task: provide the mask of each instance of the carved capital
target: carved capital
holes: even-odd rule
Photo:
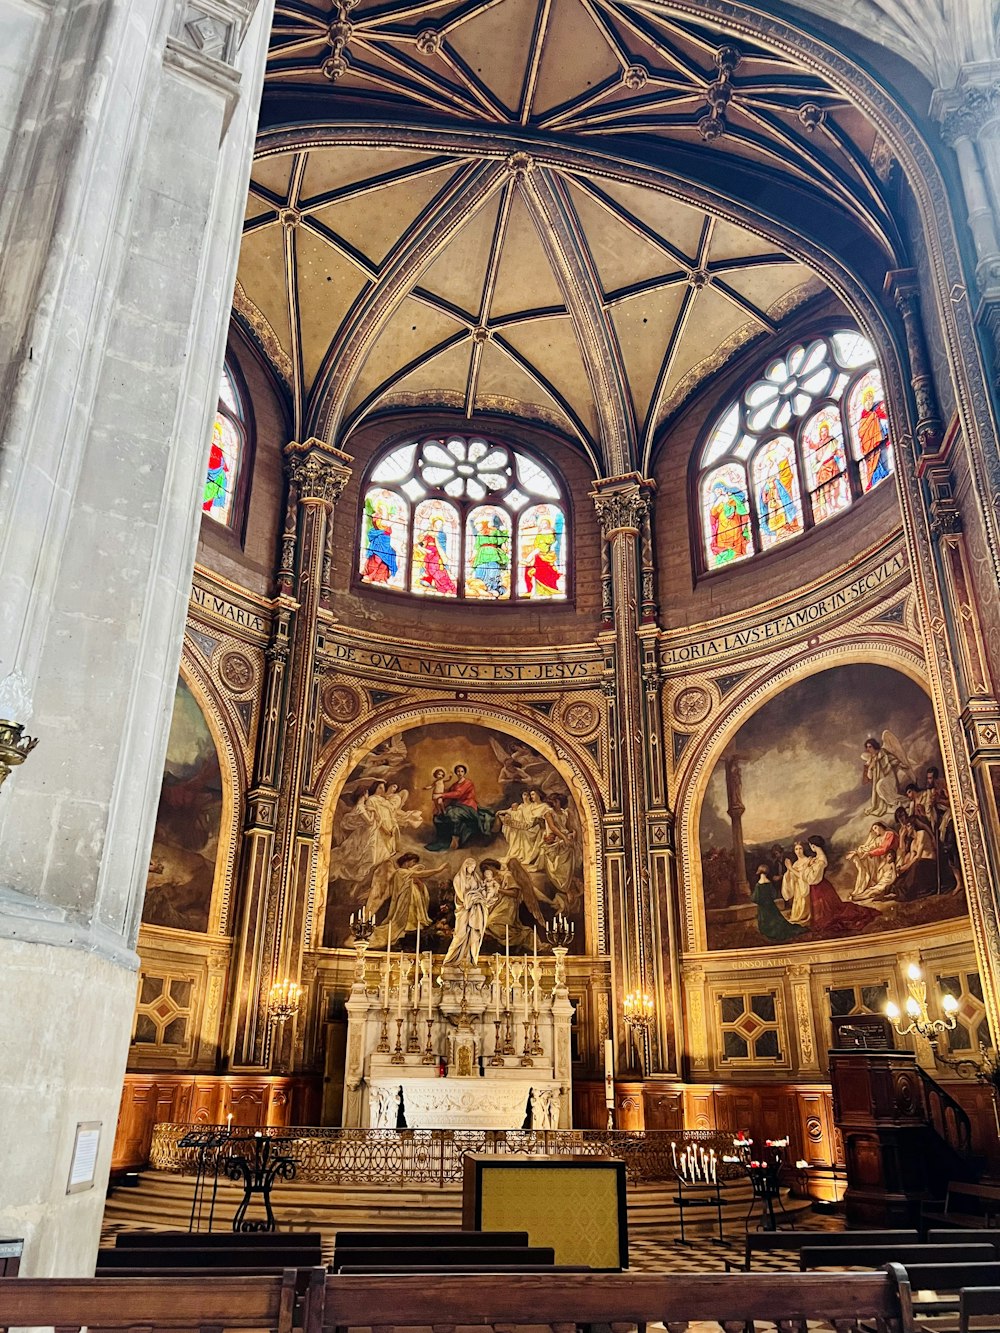
[[[981,71],[963,72],[958,84],[951,88],[935,90],[931,102],[931,112],[939,122],[943,141],[952,148],[962,138],[977,139],[982,128],[1000,117],[1000,82],[993,67],[986,64]]]
[[[605,540],[609,541],[619,533],[639,533],[650,509],[652,496],[656,488],[653,480],[641,478],[636,472],[617,477],[600,479],[591,493]]]
[[[285,446],[286,465],[289,477],[297,490],[300,503],[321,503],[331,508],[340,497],[351,475],[349,464],[354,460],[349,455],[316,438],[311,438],[302,443],[291,442]]]

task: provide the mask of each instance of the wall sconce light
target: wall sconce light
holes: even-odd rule
[[[635,1036],[645,1032],[652,1026],[655,1014],[655,1007],[653,998],[645,992],[635,991],[626,995],[624,1001],[624,1021]]]
[[[905,1016],[897,1004],[890,1001],[885,1006],[884,1011],[898,1034],[904,1037],[914,1033],[928,1041],[936,1059],[943,1063],[952,1063],[938,1053],[937,1045],[940,1034],[956,1027],[956,1015],[959,1005],[954,996],[946,992],[941,997],[940,1003],[944,1016],[931,1019],[927,1003],[927,985],[920,967],[913,962],[907,969],[907,989],[909,993],[904,1005]]]
[[[24,735],[24,728],[30,720],[33,709],[27,683],[19,670],[15,670],[0,681],[0,789],[14,767],[21,765],[38,743],[38,738]]]
[[[282,1025],[289,1019],[297,1017],[302,997],[302,986],[286,978],[271,987],[268,1002],[268,1015],[271,1024]]]

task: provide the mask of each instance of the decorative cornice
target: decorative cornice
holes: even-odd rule
[[[629,473],[618,476],[599,479],[590,494],[595,506],[605,542],[609,541],[616,535],[624,533],[638,534],[649,512],[656,484],[652,479],[643,478],[637,473]]]
[[[292,483],[296,486],[300,502],[320,502],[328,506],[335,505],[351,476],[349,464],[354,461],[351,456],[315,437],[300,443],[292,441],[285,446],[286,467]]]

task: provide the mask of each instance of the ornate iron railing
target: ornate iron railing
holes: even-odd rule
[[[521,1154],[553,1156],[609,1156],[625,1160],[629,1182],[675,1181],[674,1154],[691,1143],[714,1153],[719,1180],[743,1179],[742,1166],[721,1161],[734,1150],[732,1132],[703,1130],[665,1131],[529,1130],[387,1130],[297,1127],[270,1127],[259,1130],[234,1128],[233,1135],[259,1134],[281,1140],[281,1152],[296,1163],[296,1180],[318,1183],[370,1185],[405,1184],[441,1187],[461,1183],[466,1153]],[[157,1123],[153,1133],[149,1164],[158,1170],[186,1175],[225,1170],[227,1127],[198,1124]],[[213,1147],[182,1146],[180,1141],[189,1135],[223,1140]]]

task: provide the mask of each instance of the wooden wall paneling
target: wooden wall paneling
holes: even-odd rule
[[[643,1087],[641,1083],[624,1083],[615,1081],[615,1128],[622,1130],[641,1130],[645,1128],[643,1113]]]

